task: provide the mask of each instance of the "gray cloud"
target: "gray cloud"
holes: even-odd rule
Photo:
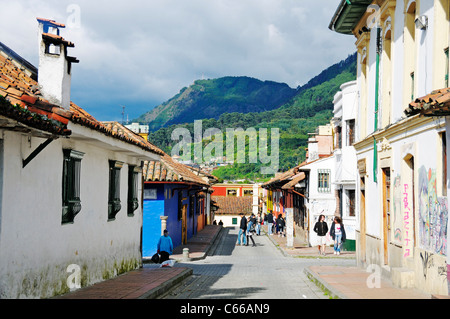
[[[72,83],[72,100],[84,108],[100,120],[121,120],[121,105],[126,105],[126,112],[131,119],[173,96],[183,87],[202,77],[213,78],[230,75],[243,75],[286,83],[292,87],[303,84],[328,66],[345,58],[354,51],[354,39],[350,36],[337,35],[328,29],[328,24],[337,6],[337,1],[323,0],[308,1],[288,0],[210,0],[91,1],[22,0],[18,1],[3,1],[0,16],[1,41],[37,66],[37,17],[51,18],[68,25],[62,35],[67,39],[74,42],[76,47],[69,51],[81,61],[74,68]]]

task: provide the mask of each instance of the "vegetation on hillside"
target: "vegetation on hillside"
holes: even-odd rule
[[[284,104],[278,108],[266,111],[245,113],[234,112],[224,113],[217,118],[210,118],[202,120],[202,132],[209,128],[218,128],[223,134],[223,143],[224,156],[226,156],[225,148],[226,138],[225,133],[227,128],[232,129],[241,128],[245,130],[252,127],[258,132],[260,128],[267,128],[268,134],[275,128],[279,128],[279,171],[285,171],[297,165],[305,160],[308,134],[315,131],[318,126],[328,124],[332,116],[333,100],[341,85],[356,78],[356,54],[353,54],[343,61],[330,67],[302,87],[297,88],[297,94]],[[265,164],[258,162],[256,163],[244,163],[225,166],[216,169],[213,174],[223,180],[245,179],[254,180],[267,180],[270,176],[261,174],[261,168]],[[149,134],[149,140],[170,154],[176,142],[171,139],[172,132],[177,128],[186,128],[194,137],[194,121],[181,124],[174,124],[160,129]],[[207,145],[211,140],[204,141],[202,145]],[[235,145],[234,153],[238,151]]]

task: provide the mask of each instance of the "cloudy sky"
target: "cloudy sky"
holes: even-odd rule
[[[62,1],[58,0],[1,0],[0,21],[0,40],[34,65],[38,67],[37,17],[53,19],[68,26],[60,33],[64,38],[75,43],[75,48],[69,49],[69,54],[78,58],[80,63],[74,65],[72,76],[72,100],[100,120],[122,120],[122,105],[127,116],[131,120],[170,98],[197,79],[227,76],[248,76],[263,80],[283,82],[294,88],[305,83],[324,69],[353,53],[355,39],[351,36],[340,35],[329,30],[328,25],[340,1],[333,0],[144,0],[111,1],[99,0]]]

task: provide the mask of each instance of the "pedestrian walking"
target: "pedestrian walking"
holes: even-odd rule
[[[260,234],[261,225],[262,221],[261,215],[259,212],[256,219],[256,235],[259,236]]]
[[[244,216],[246,215],[242,213],[240,214],[242,217],[240,223],[240,227],[238,235],[238,241],[237,245],[241,245],[241,236],[243,236],[243,244],[246,245],[247,243],[246,233],[247,227],[247,218]]]
[[[172,255],[173,251],[173,245],[172,240],[167,229],[166,228],[163,232],[163,236],[160,237],[157,244],[157,253],[161,255],[160,256],[159,262],[161,263],[167,260],[169,260],[170,255]]]
[[[319,250],[319,254],[324,255],[325,255],[326,239],[326,235],[328,231],[328,226],[325,220],[325,216],[321,214],[313,229],[317,234],[318,238],[318,240],[317,245]]]
[[[255,233],[256,223],[256,218],[255,221],[251,217],[248,224],[247,232],[246,237],[247,235],[247,242],[246,246],[248,246],[249,242],[249,238],[252,242],[252,247],[256,247],[256,246],[255,242],[253,238],[253,234]]]
[[[330,235],[331,237],[334,241],[334,254],[339,255],[340,255],[340,252],[342,244],[346,239],[346,235],[344,226],[341,219],[337,216],[336,216],[332,225],[331,224]]]
[[[276,219],[277,227],[278,237],[282,236],[284,235],[285,221],[281,214],[279,214],[277,220]]]
[[[273,235],[273,229],[272,231],[273,223],[273,216],[272,211],[269,211],[269,213],[267,217],[268,229],[268,233],[269,235]]]

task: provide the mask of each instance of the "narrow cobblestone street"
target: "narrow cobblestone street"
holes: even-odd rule
[[[266,235],[254,236],[256,247],[252,247],[251,242],[249,246],[236,246],[238,230],[237,228],[226,228],[222,237],[218,241],[215,251],[209,256],[203,260],[186,263],[177,263],[177,267],[189,267],[193,269],[193,275],[187,279],[169,293],[164,296],[165,299],[218,299],[222,298],[253,299],[329,299],[315,284],[308,279],[304,272],[304,268],[313,265],[330,265],[353,266],[356,262],[352,259],[324,258],[293,258],[285,257],[281,252]]]

